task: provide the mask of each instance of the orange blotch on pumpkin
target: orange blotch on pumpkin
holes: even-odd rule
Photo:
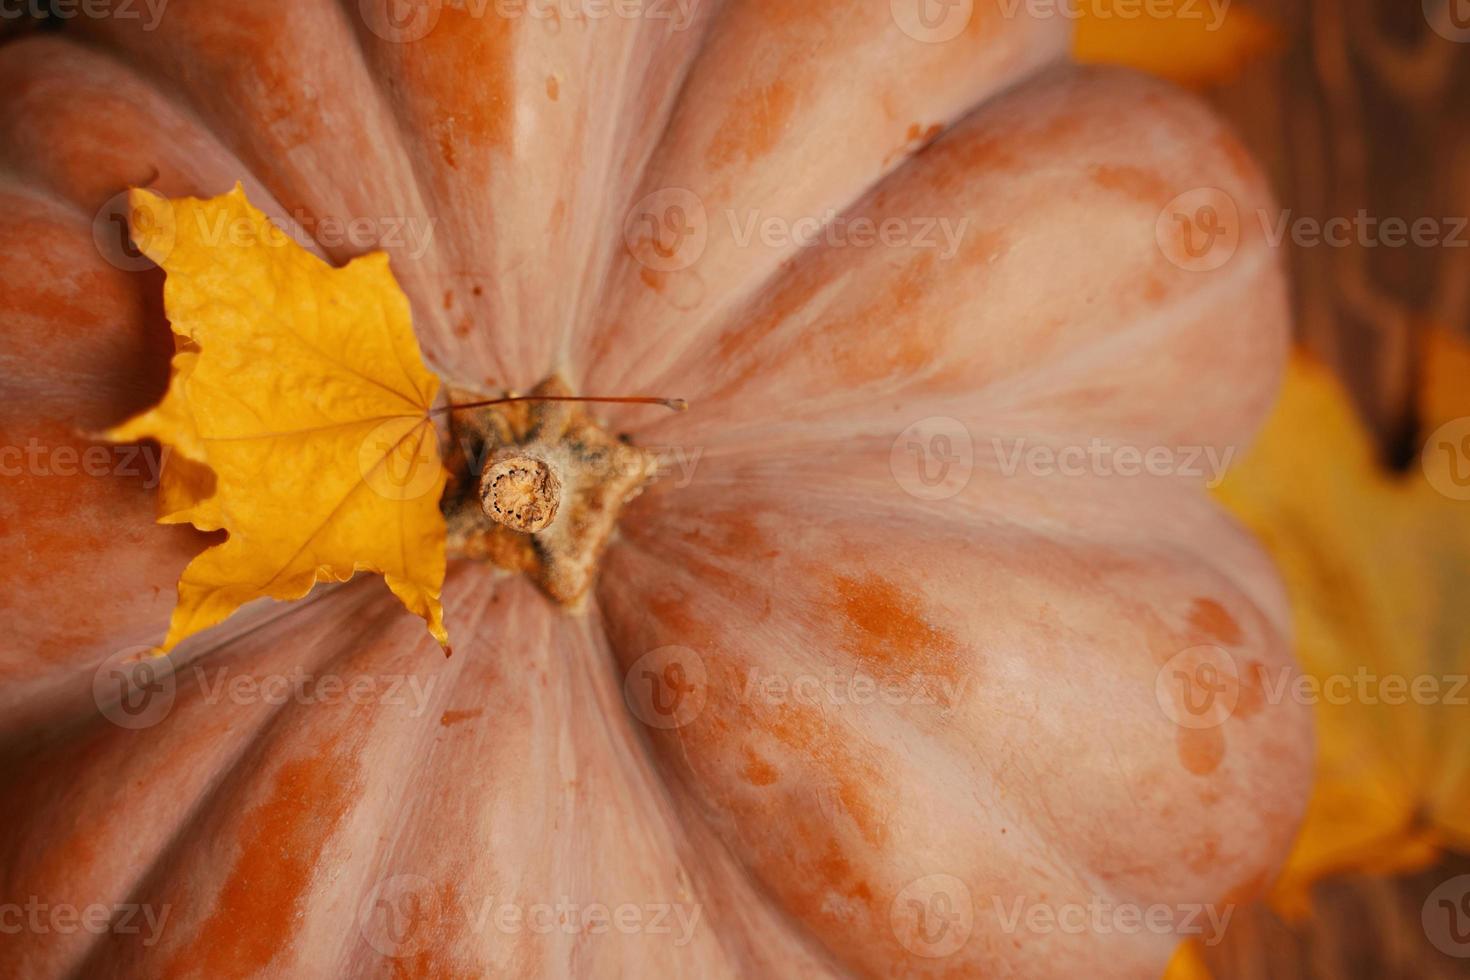
[[[449,727],[462,722],[480,717],[483,713],[483,709],[474,709],[470,710],[447,710],[441,714],[440,723],[442,727]]]
[[[687,596],[680,590],[672,588],[660,592],[648,600],[649,613],[670,633],[669,641],[699,650],[709,648],[714,640],[714,631],[708,623],[694,614]]]
[[[457,888],[450,882],[440,886],[427,914],[415,920],[410,935],[415,942],[416,951],[407,956],[397,956],[388,961],[392,968],[394,980],[470,980],[484,975],[484,970],[467,968],[455,960],[450,951],[455,923],[464,921],[465,906]]]
[[[441,157],[446,165],[452,169],[457,169],[457,158],[453,140],[452,128],[446,127],[439,130],[438,143]]]
[[[844,647],[867,664],[883,668],[954,679],[960,646],[951,634],[929,623],[922,617],[923,599],[919,594],[904,589],[878,575],[869,573],[862,578],[840,574],[833,580],[834,606],[846,620]]]
[[[289,761],[276,772],[270,797],[243,814],[238,855],[208,917],[190,943],[169,962],[168,976],[245,977],[262,973],[289,943],[300,923],[300,910],[324,847],[346,815],[357,789],[357,760],[333,741],[326,744],[316,756]]]
[[[808,0],[802,3],[793,3],[789,0],[748,0],[743,9],[761,22],[761,26],[767,29],[782,28],[794,28],[802,30],[811,30],[821,21],[829,19],[835,14],[848,14],[849,10],[845,5],[845,0]]]
[[[1232,717],[1244,719],[1252,717],[1260,711],[1266,700],[1266,682],[1268,678],[1266,669],[1261,663],[1253,661],[1245,666],[1238,680],[1238,694]]]
[[[706,152],[706,164],[711,169],[720,169],[735,163],[751,163],[771,152],[785,133],[795,108],[795,93],[785,82],[776,81],[771,84],[746,90],[731,106]]]
[[[1189,613],[1189,625],[1208,640],[1228,645],[1236,645],[1242,642],[1243,634],[1239,625],[1222,604],[1212,599],[1200,597],[1194,600]]]
[[[803,348],[813,354],[826,353],[832,360],[842,383],[853,387],[886,378],[918,375],[938,361],[949,337],[949,324],[941,317],[921,316],[925,299],[937,277],[937,254],[929,249],[912,258],[902,272],[888,282],[882,291],[855,315],[821,322],[803,338]]]
[[[414,44],[388,45],[380,49],[382,56],[396,63],[391,67],[400,80],[403,100],[421,128],[437,134],[437,146],[445,165],[457,169],[462,149],[505,145],[510,141],[512,129],[512,95],[515,65],[513,34],[519,19],[496,16],[481,16],[467,7],[444,4],[432,32]],[[469,77],[446,66],[475,65],[475,71]]]
[[[1148,169],[1126,165],[1099,165],[1088,167],[1088,175],[1096,186],[1104,190],[1121,194],[1151,207],[1162,207],[1173,195],[1159,174]]]
[[[1176,737],[1176,749],[1181,766],[1194,775],[1206,775],[1216,770],[1223,760],[1225,752],[1225,739],[1220,727],[1200,728],[1178,727]]]
[[[698,525],[684,532],[682,538],[700,551],[720,557],[754,559],[768,559],[781,556],[780,550],[772,546],[754,515],[741,511],[707,512]]]
[[[754,750],[747,747],[746,752],[746,762],[743,773],[747,781],[756,786],[766,786],[775,782],[778,777],[778,772],[769,762],[758,755]]]
[[[902,143],[883,160],[884,167],[888,167],[904,156],[920,153],[930,145],[943,131],[943,124],[932,124],[926,128],[917,123],[911,123],[908,128]]]
[[[759,313],[755,317],[721,336],[716,342],[715,356],[722,364],[744,362],[735,378],[712,394],[709,400],[713,401],[744,386],[753,378],[759,376],[768,366],[763,360],[754,356],[763,342],[813,299],[827,283],[826,277],[815,273],[808,267],[796,275],[784,276]],[[792,268],[788,260],[781,271]]]
[[[881,768],[870,759],[855,751],[854,733],[818,706],[792,703],[769,705],[742,702],[739,708],[745,715],[746,729],[766,732],[794,752],[801,761],[801,779],[809,785],[822,787],[842,808],[863,840],[874,846],[881,846],[887,836],[886,820],[874,797],[875,790],[886,785]],[[743,679],[737,675],[731,679],[734,691]]]
[[[648,267],[642,267],[639,273],[640,280],[649,288],[657,292],[662,292],[666,282],[667,274]]]

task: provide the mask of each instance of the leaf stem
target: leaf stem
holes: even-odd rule
[[[636,404],[660,405],[680,413],[687,409],[687,402],[681,398],[667,398],[640,396],[577,396],[527,395],[525,396],[512,396],[460,404],[452,404],[431,410],[430,414],[435,415],[459,410],[525,402],[560,402]]]

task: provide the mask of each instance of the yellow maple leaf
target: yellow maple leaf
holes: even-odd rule
[[[1411,870],[1432,861],[1443,848],[1470,849],[1470,621],[1470,397],[1463,379],[1470,375],[1470,351],[1445,332],[1428,335],[1421,413],[1429,433],[1420,464],[1401,476],[1383,470],[1335,375],[1305,355],[1295,355],[1279,405],[1256,446],[1219,488],[1219,496],[1261,539],[1281,569],[1290,597],[1297,635],[1297,656],[1309,681],[1297,696],[1314,705],[1318,732],[1317,775],[1305,822],[1272,900],[1281,912],[1295,916],[1307,911],[1310,885],[1325,876],[1345,872],[1380,874]]]
[[[165,270],[165,305],[177,342],[169,391],[159,405],[105,434],[117,442],[152,437],[170,448],[160,487],[159,521],[227,531],[228,538],[198,555],[180,576],[177,606],[160,652],[226,618],[240,606],[260,597],[300,599],[318,582],[347,580],[359,571],[379,572],[405,607],[425,619],[433,636],[448,649],[439,596],[445,573],[445,523],[438,506],[446,478],[430,413],[440,381],[425,367],[411,325],[410,308],[382,253],[367,254],[337,270],[300,247],[250,204],[239,184],[231,193],[212,199],[169,200],[138,189],[131,193],[132,235],[140,249]]]
[[[1073,55],[1080,63],[1125,65],[1196,88],[1232,81],[1249,61],[1277,47],[1281,35],[1273,22],[1246,8],[1227,2],[1198,2],[1194,0],[1072,0],[1077,21],[1073,44]]]

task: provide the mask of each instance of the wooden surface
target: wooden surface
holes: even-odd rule
[[[1470,976],[1470,959],[1451,956],[1430,944],[1420,918],[1426,901],[1438,885],[1459,875],[1470,874],[1470,858],[1454,855],[1420,873],[1394,878],[1349,877],[1326,882],[1315,890],[1313,915],[1307,921],[1290,926],[1260,906],[1237,912],[1226,931],[1225,941],[1203,953],[1216,980],[1335,980],[1348,977],[1378,980],[1445,980]]]
[[[1445,239],[1457,234],[1460,247],[1446,241],[1432,247],[1350,243],[1344,247],[1283,245],[1292,275],[1297,332],[1302,343],[1323,358],[1347,382],[1388,466],[1412,466],[1424,436],[1413,408],[1419,368],[1417,342],[1427,324],[1440,323],[1470,336],[1470,230],[1461,226],[1470,214],[1470,0],[1236,0],[1275,22],[1282,32],[1279,49],[1249,65],[1239,78],[1206,94],[1230,119],[1269,172],[1281,206],[1295,218],[1324,221],[1332,216],[1436,220]],[[1292,927],[1263,909],[1251,910],[1231,925],[1225,942],[1205,955],[1217,978],[1413,978],[1470,977],[1470,959],[1450,957],[1430,944],[1420,919],[1424,901],[1437,884],[1470,870],[1470,857],[1450,855],[1440,864],[1415,875],[1392,879],[1348,878],[1323,883],[1317,890],[1314,918]],[[1465,42],[1451,40],[1432,28],[1429,17],[1447,15],[1449,2],[1458,4]],[[1453,21],[1440,20],[1440,28],[1455,34]]]
[[[1450,40],[1433,30],[1420,0],[1241,0],[1281,27],[1280,50],[1252,62],[1238,79],[1209,93],[1269,170],[1281,204],[1295,218],[1324,221],[1335,216],[1435,220],[1442,237],[1470,244],[1470,231],[1459,225],[1470,212],[1470,44]],[[1470,247],[1360,244],[1341,247],[1288,245],[1299,336],[1347,380],[1388,461],[1401,466],[1410,462],[1419,442],[1412,397],[1417,373],[1416,338],[1427,323],[1438,322],[1470,333]],[[1470,38],[1470,1],[1429,0],[1429,6],[1458,4]]]

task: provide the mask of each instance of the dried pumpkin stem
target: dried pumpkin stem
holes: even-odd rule
[[[560,504],[561,481],[553,467],[546,460],[511,450],[500,455],[482,470],[479,491],[483,513],[493,521],[517,531],[533,533],[543,530],[554,521]]]

